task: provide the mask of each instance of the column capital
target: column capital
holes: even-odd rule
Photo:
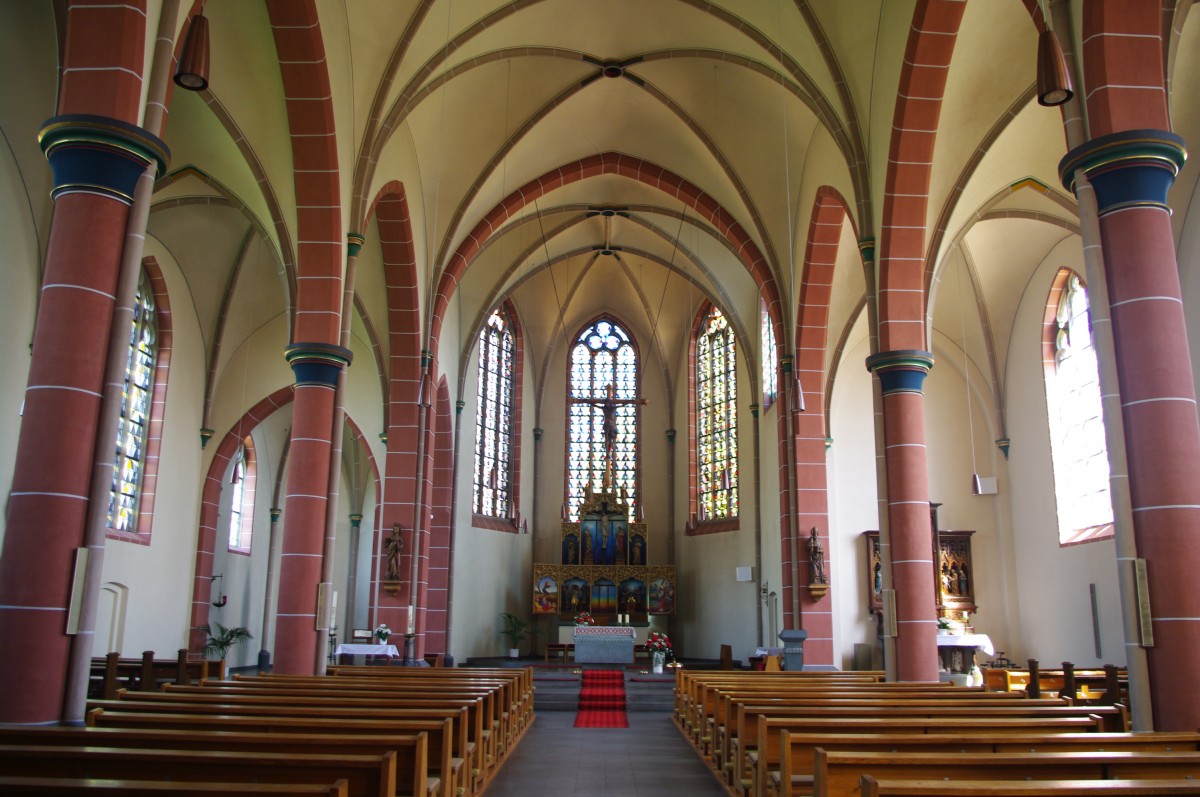
[[[55,183],[50,195],[56,199],[62,194],[76,192],[94,193],[131,204],[136,183],[148,165],[155,164],[158,176],[165,173],[171,152],[162,140],[143,129],[118,120],[96,115],[76,114],[52,117],[45,122],[38,134],[39,145],[51,166]]]
[[[357,257],[362,247],[365,243],[365,237],[362,233],[351,232],[347,234],[347,251],[348,257]]]
[[[339,372],[352,362],[352,351],[334,344],[314,342],[292,343],[285,350],[284,356],[293,370],[297,385],[318,385],[332,387],[336,386]]]
[[[875,354],[866,359],[867,370],[879,376],[884,394],[907,392],[922,393],[924,379],[935,362],[931,352],[919,350],[895,350]]]
[[[875,259],[876,244],[876,240],[874,236],[868,236],[858,240],[858,247],[860,251],[860,255],[864,263],[873,263]]]
[[[360,513],[353,513],[349,515],[349,518],[352,528],[359,528],[363,519],[363,515]]]
[[[1170,132],[1158,130],[1129,130],[1102,136],[1073,149],[1059,163],[1059,176],[1065,187],[1076,192],[1076,171],[1084,171],[1095,190],[1100,215],[1130,207],[1154,207],[1168,209],[1167,193],[1187,157],[1187,151],[1182,138]]]

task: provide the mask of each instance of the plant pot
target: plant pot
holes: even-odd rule
[[[665,662],[665,652],[659,651],[652,652],[652,672],[656,674],[662,674]]]
[[[515,659],[520,657],[520,652],[519,648],[513,647],[515,648],[510,648],[509,653],[509,658]]]

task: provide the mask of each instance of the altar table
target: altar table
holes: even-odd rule
[[[631,626],[576,626],[573,633],[575,649],[573,658],[578,663],[632,664],[634,660],[635,632]]]
[[[391,658],[399,657],[401,654],[396,646],[391,644],[339,644],[334,651],[335,656],[348,655],[377,656],[387,656]]]
[[[936,637],[941,668],[940,680],[948,680],[960,685],[967,685],[973,668],[976,664],[975,655],[978,650],[990,656],[995,654],[994,645],[987,634],[940,634]]]

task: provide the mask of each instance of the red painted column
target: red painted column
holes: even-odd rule
[[[896,676],[901,681],[938,681],[936,602],[934,591],[932,528],[930,518],[922,384],[933,363],[932,354],[922,351],[888,351],[868,357],[867,368],[879,376],[883,395],[884,431],[888,499],[887,508],[891,550],[892,583],[895,591],[896,637]]]
[[[57,721],[61,713],[70,639],[67,626],[76,551],[83,543],[100,400],[126,224],[135,183],[148,164],[157,162],[163,170],[169,153],[163,143],[145,131],[115,119],[78,115],[49,119],[38,138],[53,170],[55,210],[47,253],[13,482],[7,508],[7,529],[0,564],[0,639],[19,640],[23,655],[14,658],[0,704],[0,722],[47,723]]]
[[[1127,443],[1131,500],[1138,557],[1146,560],[1154,647],[1148,648],[1148,664],[1156,730],[1179,730],[1200,727],[1200,693],[1188,682],[1189,664],[1200,657],[1200,593],[1195,588],[1195,574],[1200,571],[1200,428],[1167,193],[1187,155],[1181,138],[1165,131],[1135,130],[1102,136],[1070,152],[1059,166],[1064,183],[1074,191],[1076,171],[1083,170],[1095,190],[1111,309],[1115,352]]]
[[[279,570],[279,591],[275,638],[275,673],[313,675],[318,643],[317,618],[324,546],[325,520],[336,385],[339,371],[351,362],[351,351],[338,346],[319,343],[296,343],[285,352],[296,378],[285,505],[285,528]]]

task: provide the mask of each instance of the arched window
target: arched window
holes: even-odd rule
[[[639,411],[638,354],[627,332],[612,319],[604,318],[593,323],[578,335],[569,356],[568,389],[568,440],[566,506],[569,519],[578,520],[577,510],[589,485],[597,492],[602,488],[605,471],[610,456],[613,470],[612,490],[624,492],[631,509],[637,517],[638,496],[637,488],[638,428]]]
[[[1049,298],[1044,330],[1044,366],[1060,544],[1078,543],[1113,536],[1113,515],[1109,490],[1109,469],[1096,354],[1092,343],[1086,286],[1077,274],[1064,268],[1057,276]]]
[[[777,348],[774,330],[765,302],[760,299],[761,353],[762,383],[762,405],[764,413],[773,404],[778,395]]]
[[[721,310],[712,305],[704,315],[696,334],[695,347],[695,430],[698,521],[705,522],[736,518],[738,514],[738,471],[736,391],[736,347],[734,334]]]
[[[228,547],[230,551],[249,554],[251,550],[252,540],[257,468],[253,439],[248,434],[241,445],[232,465],[230,477],[231,494],[230,513],[230,521],[228,531]]]
[[[130,333],[122,406],[114,462],[113,478],[108,511],[108,527],[121,533],[138,531],[138,514],[146,462],[146,452],[158,353],[158,319],[155,296],[145,270],[140,275]]]
[[[473,513],[484,517],[509,519],[513,517],[513,418],[515,341],[511,322],[507,312],[498,308],[491,315],[479,334],[478,385],[478,409],[476,415],[476,438],[473,487]]]

